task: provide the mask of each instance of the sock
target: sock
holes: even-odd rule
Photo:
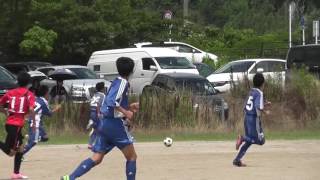
[[[10,148],[4,143],[0,141],[0,149],[5,153],[6,153],[8,156],[10,152]]]
[[[70,176],[70,180],[72,180],[81,176],[88,172],[91,168],[95,166],[95,162],[90,158],[89,158],[85,160],[74,170],[74,171]]]
[[[249,142],[245,142],[245,144],[241,147],[239,152],[235,159],[235,161],[240,161],[245,154],[248,149],[248,148],[253,144]]]
[[[18,174],[20,173],[20,169],[23,155],[21,152],[17,152],[14,158],[14,173]]]
[[[136,170],[136,161],[127,161],[126,164],[126,172],[127,180],[135,180]]]
[[[34,143],[28,143],[24,148],[23,154],[25,154],[33,148],[36,144],[37,143],[32,142]]]

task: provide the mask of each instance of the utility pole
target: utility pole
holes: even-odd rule
[[[291,2],[289,5],[289,48],[291,48],[292,44],[292,16],[293,12],[292,14],[294,3],[295,2]]]
[[[189,1],[190,0],[183,0],[183,17],[186,18],[188,17]]]

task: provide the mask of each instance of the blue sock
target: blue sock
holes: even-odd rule
[[[126,164],[126,172],[127,180],[135,180],[136,170],[136,161],[127,161]]]
[[[37,143],[32,142],[34,143],[29,143],[24,147],[23,154],[25,154],[31,150],[36,144]]]
[[[95,162],[90,158],[89,158],[85,160],[74,170],[74,171],[70,176],[70,180],[74,180],[74,179],[79,177],[83,175],[88,172],[91,168],[95,166]]]
[[[238,154],[235,159],[235,161],[240,161],[245,154],[248,149],[248,148],[253,144],[249,142],[245,142],[245,143],[241,148]]]

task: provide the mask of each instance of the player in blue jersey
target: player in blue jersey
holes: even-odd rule
[[[48,141],[48,137],[43,124],[43,117],[46,116],[51,116],[53,112],[57,111],[60,107],[60,105],[57,105],[52,111],[50,108],[47,100],[49,97],[49,89],[46,85],[41,85],[35,92],[36,96],[36,100],[35,107],[34,112],[35,110],[35,126],[33,124],[33,120],[32,122],[30,118],[29,121],[29,130],[28,137],[29,137],[27,145],[25,145],[24,149],[23,154],[25,154],[31,150],[38,142],[44,142]],[[32,127],[35,127],[34,131]]]
[[[245,132],[244,136],[239,135],[236,143],[236,147],[237,151],[240,147],[240,150],[233,162],[233,165],[240,167],[242,166],[246,166],[241,160],[250,146],[253,144],[262,145],[265,143],[265,139],[263,131],[261,124],[261,113],[269,114],[270,112],[264,109],[264,106],[270,106],[271,102],[264,102],[263,92],[262,92],[264,85],[265,79],[261,73],[257,73],[253,78],[253,82],[254,88],[251,89],[244,108],[245,116],[244,122]]]
[[[104,82],[100,82],[96,84],[96,92],[93,96],[90,101],[90,119],[86,129],[88,129],[92,128],[92,132],[91,130],[88,146],[88,148],[91,149],[94,142],[96,138],[97,134],[97,129],[99,125],[100,120],[102,115],[100,111],[101,106],[105,96],[104,91],[105,93],[105,86]]]
[[[100,122],[98,129],[98,134],[92,149],[94,153],[92,157],[85,160],[69,175],[61,177],[61,180],[74,180],[88,172],[92,168],[97,165],[103,160],[104,156],[108,153],[115,147],[121,150],[126,159],[126,172],[127,180],[135,180],[136,170],[136,161],[137,157],[131,136],[128,131],[127,123],[130,124],[133,117],[133,113],[137,111],[139,107],[139,103],[133,103],[129,105],[128,96],[129,85],[128,80],[134,69],[134,61],[131,59],[126,57],[122,57],[116,60],[116,65],[120,76],[113,80],[101,108],[101,113],[103,114],[103,118]]]

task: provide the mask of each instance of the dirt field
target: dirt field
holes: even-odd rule
[[[136,143],[136,147],[138,154],[138,166],[137,179],[140,180],[320,180],[320,141],[309,141],[269,141],[263,147],[257,146],[252,146],[245,158],[248,167],[239,168],[233,167],[231,163],[236,153],[233,142],[178,142],[169,148],[164,147],[162,143]],[[58,180],[59,176],[70,172],[84,159],[91,154],[85,145],[62,145],[60,146],[40,146],[36,147],[26,156],[26,160],[22,166],[22,171],[26,173],[32,180]],[[125,162],[120,152],[115,148],[105,159],[101,165],[93,169],[81,179],[94,180],[125,180],[124,170]],[[1,152],[0,159],[0,180],[8,179],[13,165],[12,161]]]

